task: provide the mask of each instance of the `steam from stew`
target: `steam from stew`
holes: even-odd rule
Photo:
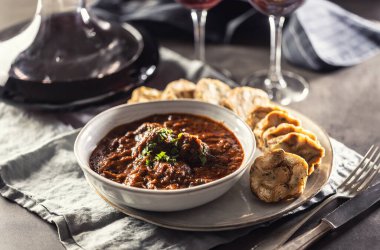
[[[90,156],[90,166],[97,173],[116,182],[135,187],[150,189],[177,189],[200,185],[219,179],[237,170],[240,166],[244,157],[243,149],[234,134],[221,123],[212,120],[206,117],[186,114],[169,114],[165,115],[153,115],[137,121],[117,127],[108,133],[99,143]]]

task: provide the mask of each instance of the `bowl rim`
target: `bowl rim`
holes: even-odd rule
[[[80,131],[75,140],[74,147],[74,154],[78,163],[82,170],[83,170],[99,181],[106,184],[122,190],[127,191],[150,194],[161,194],[170,195],[193,192],[210,188],[222,184],[238,175],[252,165],[254,160],[254,154],[256,150],[256,141],[252,130],[246,122],[234,112],[222,106],[196,100],[182,100],[163,100],[131,104],[122,104],[108,109],[98,114],[89,121],[86,124]],[[253,148],[251,150],[247,150],[242,146],[244,152],[244,157],[248,157],[245,165],[241,164],[237,170],[221,178],[207,183],[196,186],[185,188],[167,190],[165,189],[147,189],[136,187],[127,186],[123,184],[110,180],[100,175],[91,169],[88,162],[83,162],[80,158],[78,149],[79,141],[83,138],[82,136],[89,127],[101,117],[116,110],[122,110],[137,106],[153,106],[158,103],[165,103],[168,105],[175,105],[175,103],[187,103],[190,105],[194,105],[194,104],[207,106],[215,109],[219,109],[223,112],[230,114],[240,121],[248,131],[248,135],[252,141]],[[171,113],[164,110],[154,113],[157,114],[166,114]],[[237,137],[235,132],[230,127],[226,126],[233,134]],[[182,112],[185,114],[199,115],[190,112]],[[216,119],[212,117],[208,117],[215,121]],[[237,138],[240,144],[242,144],[238,138]]]

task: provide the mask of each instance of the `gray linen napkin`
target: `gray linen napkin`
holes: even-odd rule
[[[207,249],[233,240],[249,232],[253,227],[244,229],[222,232],[188,232],[172,230],[158,227],[127,216],[115,210],[95,194],[87,184],[81,170],[77,164],[73,152],[73,144],[78,131],[73,131],[71,126],[62,124],[59,119],[63,119],[67,123],[78,125],[82,124],[105,107],[57,116],[31,113],[0,103],[0,136],[2,140],[0,146],[0,194],[37,214],[46,221],[56,224],[61,242],[69,249],[137,249],[141,248],[158,249]],[[334,170],[330,182],[322,191],[307,204],[292,212],[300,211],[317,202],[332,193],[334,189],[359,161],[360,156],[337,141],[332,140],[334,152]],[[174,77],[186,77],[192,79],[203,76],[214,76],[215,71],[195,61],[190,61],[163,47],[160,51],[163,63],[160,70],[161,76],[152,85],[159,86],[158,82],[166,82],[173,79],[165,78],[165,70],[172,70],[175,62],[177,67],[182,68],[183,74]],[[56,136],[63,131],[69,131],[64,134]],[[7,139],[11,134],[15,140]]]
[[[294,13],[284,33],[284,39],[283,48],[284,56],[291,62],[299,66],[310,68],[316,70],[327,70],[339,67],[351,66],[362,62],[380,52],[380,24],[363,18],[347,11],[331,2],[323,0],[309,0]]]
[[[66,125],[61,122],[53,115],[33,113],[25,111],[15,107],[10,106],[0,102],[0,163],[5,162],[12,157],[23,153],[37,146],[47,140],[49,140],[56,135],[73,129],[70,125]]]

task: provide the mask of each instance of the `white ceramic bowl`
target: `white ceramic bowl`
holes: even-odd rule
[[[122,105],[112,108],[101,113],[88,122],[79,134],[75,142],[74,151],[78,162],[83,171],[86,178],[90,185],[94,187],[98,193],[112,203],[118,206],[126,206],[144,210],[155,211],[175,211],[187,209],[202,205],[217,198],[229,190],[240,178],[248,167],[252,166],[256,142],[249,126],[240,118],[236,114],[225,108],[207,103],[189,100],[180,100],[176,101],[162,101],[128,105]],[[182,113],[206,116],[217,121],[223,121],[226,126],[233,132],[240,142],[245,154],[242,164],[236,171],[222,178],[212,182],[193,187],[175,190],[152,190],[126,186],[115,182],[105,178],[93,171],[89,165],[89,157],[101,139],[111,130],[117,126],[137,120],[155,114],[168,114],[170,113]]]

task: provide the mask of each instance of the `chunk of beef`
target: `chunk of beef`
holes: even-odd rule
[[[205,161],[207,161],[208,151],[208,145],[196,136],[186,133],[182,133],[179,139],[178,140],[179,152],[179,156],[182,160],[187,162],[190,164],[200,164],[198,163],[204,164]]]
[[[204,164],[207,160],[207,158],[209,147],[196,136],[186,133],[177,133],[169,129],[160,126],[156,126],[154,124],[146,124],[145,126],[138,129],[142,134],[133,150],[132,157],[145,156],[149,156],[149,161],[167,161],[174,162],[178,160],[182,161],[190,165],[195,165]],[[158,155],[162,156],[158,160],[154,157]]]
[[[157,128],[162,128],[163,126],[161,124],[157,123],[150,123],[146,122],[139,126],[133,133],[135,136],[135,140],[137,141],[141,141],[146,134],[153,130]]]

